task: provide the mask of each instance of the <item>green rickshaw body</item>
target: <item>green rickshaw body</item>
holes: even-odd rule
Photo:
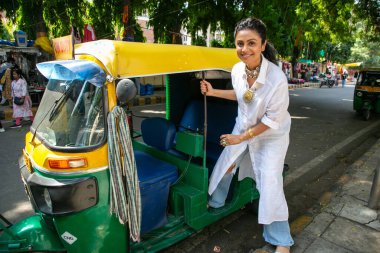
[[[75,49],[75,60],[49,62],[40,64],[37,68],[50,80],[30,131],[26,136],[25,147],[19,167],[26,190],[36,214],[13,225],[7,224],[0,227],[4,231],[0,236],[0,252],[126,252],[156,252],[172,245],[209,225],[238,210],[259,197],[252,179],[248,178],[239,181],[235,175],[225,207],[217,209],[207,208],[209,176],[222,148],[219,144],[219,134],[232,130],[237,112],[237,103],[207,98],[207,125],[205,121],[204,99],[199,89],[199,81],[205,76],[221,89],[232,89],[229,71],[238,60],[234,50],[175,45],[161,45],[101,40],[77,45]],[[114,144],[109,140],[107,115],[116,107],[121,106],[116,95],[117,84],[124,78],[138,82],[142,77],[164,76],[166,89],[166,117],[145,119],[142,124],[141,131],[134,131],[131,137],[133,150],[125,150],[135,155],[141,193],[142,213],[140,242],[131,239],[128,223],[122,224],[111,210],[111,184],[109,147]],[[174,170],[172,179],[163,179],[159,164]],[[170,135],[170,148],[165,149],[156,141]],[[159,208],[164,214],[150,221]],[[171,131],[161,132],[162,126],[169,126]],[[139,170],[151,165],[143,173]],[[139,162],[138,156],[144,157]]]

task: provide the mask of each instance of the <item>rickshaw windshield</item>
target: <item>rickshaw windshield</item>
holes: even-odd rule
[[[364,72],[359,78],[358,83],[361,85],[367,86],[380,87],[380,71],[367,71],[369,72]]]
[[[88,81],[75,79],[71,80],[50,79],[47,85],[46,90],[32,126],[32,131],[36,131],[36,136],[42,141],[53,147],[70,148],[74,147],[81,148],[86,148],[100,144],[104,138],[105,118],[102,88],[94,85]]]

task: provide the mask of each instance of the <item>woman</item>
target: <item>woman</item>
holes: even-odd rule
[[[223,207],[233,175],[239,166],[239,180],[249,176],[255,179],[260,194],[258,219],[260,224],[264,225],[263,238],[269,243],[276,246],[276,252],[285,253],[290,252],[290,248],[294,243],[290,233],[288,218],[288,209],[283,190],[283,166],[289,142],[289,135],[291,120],[287,109],[289,104],[288,85],[286,76],[277,65],[274,48],[266,41],[266,26],[261,20],[254,18],[248,18],[239,22],[235,29],[235,41],[237,54],[241,61],[234,66],[231,75],[234,90],[222,90],[214,89],[208,81],[201,81],[201,91],[208,96],[213,96],[238,101],[238,114],[232,134],[222,134],[219,142],[225,147],[216,164],[210,179],[209,191],[210,197],[209,206],[216,208]]]
[[[12,89],[13,107],[13,117],[15,120],[15,124],[10,127],[13,128],[17,128],[21,127],[21,124],[22,118],[27,117],[32,121],[33,121],[33,114],[31,110],[31,107],[32,103],[28,93],[26,81],[22,78],[22,74],[20,69],[13,69],[12,73],[14,80],[13,80],[11,85]],[[24,101],[22,105],[18,105],[14,102],[16,98],[17,97],[23,99]]]

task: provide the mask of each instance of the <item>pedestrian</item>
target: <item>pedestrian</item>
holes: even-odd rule
[[[0,84],[2,84],[2,96],[7,100],[5,101],[1,101],[2,104],[5,104],[7,101],[10,107],[12,104],[11,86],[12,78],[12,69],[18,65],[15,64],[15,60],[11,57],[8,57],[7,62],[3,63],[0,67],[0,71],[2,74],[2,76],[0,80]]]
[[[348,76],[346,71],[345,70],[342,76],[342,88],[344,88],[346,83],[346,80]]]
[[[235,42],[237,54],[241,61],[234,66],[231,73],[233,90],[226,90],[214,89],[208,81],[202,80],[200,85],[202,94],[232,100],[238,100],[238,114],[232,134],[224,134],[220,136],[220,144],[225,147],[214,168],[211,177],[208,191],[210,195],[209,206],[213,208],[218,208],[224,205],[233,175],[238,169],[239,181],[246,177],[251,177],[255,179],[257,188],[260,194],[258,216],[258,222],[263,225],[263,236],[266,242],[276,246],[276,253],[289,253],[294,242],[291,236],[288,220],[289,214],[283,188],[283,173],[284,162],[289,142],[291,119],[287,110],[289,102],[288,86],[286,76],[277,65],[276,52],[272,45],[266,40],[266,25],[260,20],[252,17],[240,21],[235,28]]]
[[[29,117],[30,120],[33,121],[33,114],[31,108],[32,103],[30,97],[28,93],[27,84],[25,80],[22,76],[21,70],[17,68],[18,69],[13,69],[12,74],[14,79],[11,85],[12,89],[13,107],[13,118],[15,119],[15,123],[10,128],[17,128],[21,127],[21,122],[24,117]]]

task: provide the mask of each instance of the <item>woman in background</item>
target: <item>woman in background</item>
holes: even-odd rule
[[[21,122],[24,117],[29,117],[29,118],[32,122],[34,118],[33,116],[32,109],[31,111],[32,102],[28,93],[27,84],[24,78],[22,78],[22,73],[20,69],[13,69],[12,74],[14,79],[12,82],[11,86],[12,90],[13,106],[13,117],[15,120],[15,124],[12,125],[11,128],[20,128],[21,126]],[[24,101],[22,105],[18,105],[14,102],[16,98],[20,98],[24,100]]]

